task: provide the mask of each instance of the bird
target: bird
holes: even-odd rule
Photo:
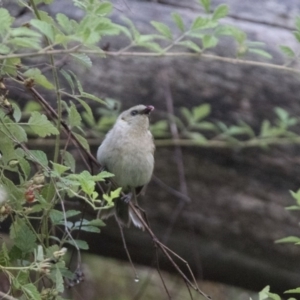
[[[125,197],[120,197],[115,200],[115,206],[110,210],[101,212],[100,217],[105,218],[115,214],[120,224],[128,227],[131,222],[138,228],[144,229],[143,224],[129,206],[129,201],[133,200],[133,204],[138,207],[137,198],[144,186],[148,184],[151,179],[154,167],[154,155],[155,147],[153,137],[149,128],[149,117],[154,108],[152,105],[144,105],[140,104],[122,112],[118,117],[112,129],[107,134],[98,149],[97,154],[97,159],[102,168],[114,175],[113,180],[122,190],[126,195]]]

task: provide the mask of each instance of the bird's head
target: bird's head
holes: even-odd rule
[[[154,109],[154,107],[150,105],[137,105],[121,113],[118,119],[127,123],[131,126],[135,126],[148,129],[149,125],[149,116]]]

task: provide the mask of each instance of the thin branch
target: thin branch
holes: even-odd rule
[[[0,296],[1,298],[0,299],[15,300],[19,300],[9,295],[4,293],[5,292],[0,291]]]
[[[81,53],[117,57],[122,57],[120,56],[129,57],[189,57],[218,61],[234,64],[255,66],[267,68],[272,69],[276,69],[282,71],[286,71],[299,74],[300,70],[295,69],[284,65],[278,65],[271,63],[260,62],[251,60],[244,60],[237,58],[224,57],[212,54],[199,53],[187,52],[169,52],[165,53],[143,52],[134,51],[130,52],[110,51],[97,50],[81,49],[77,49],[82,45],[78,45],[74,47],[69,49],[64,49],[41,51],[35,52],[14,54],[4,55],[0,55],[0,61],[11,58],[17,58],[34,57],[52,54],[54,55],[61,54]]]
[[[124,249],[126,253],[128,259],[132,268],[135,278],[134,280],[137,282],[139,281],[139,277],[133,263],[128,249],[127,246],[124,234],[124,232],[123,228],[121,224],[117,218],[116,216],[116,221],[119,227],[122,240]]]

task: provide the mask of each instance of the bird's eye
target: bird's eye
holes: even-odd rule
[[[138,114],[138,111],[137,110],[133,110],[132,112],[131,110],[131,115],[134,116]]]

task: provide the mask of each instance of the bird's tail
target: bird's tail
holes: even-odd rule
[[[131,209],[128,202],[124,201],[124,199],[120,198],[119,198],[115,200],[115,204],[114,207],[100,211],[98,217],[102,219],[106,219],[114,215],[115,215],[120,223],[124,226],[129,227],[131,222],[132,222],[134,226],[138,227],[140,229],[144,230],[144,227],[136,213]]]

